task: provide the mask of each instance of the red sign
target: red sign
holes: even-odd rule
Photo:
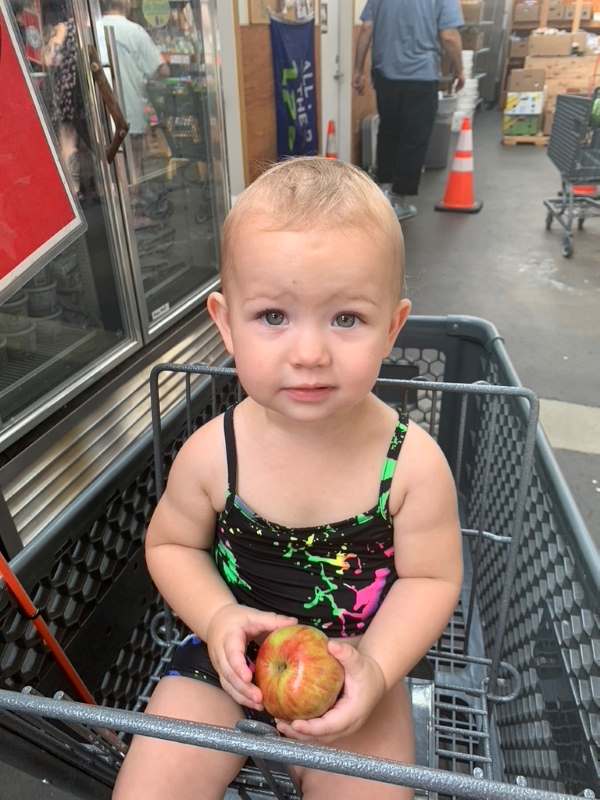
[[[19,44],[18,35],[4,0],[0,0],[0,83],[2,99],[0,105],[0,303],[21,286],[69,243],[83,233],[85,225],[62,168],[49,124],[44,115],[41,102],[33,85]]]

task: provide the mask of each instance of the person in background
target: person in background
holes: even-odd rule
[[[377,160],[378,182],[394,207],[399,220],[415,217],[417,210],[406,198],[418,194],[420,178],[438,106],[438,86],[440,70],[440,51],[445,50],[453,77],[453,88],[458,92],[464,85],[461,38],[458,29],[464,24],[459,0],[368,0],[361,16],[362,24],[356,48],[353,87],[361,95],[365,87],[364,67],[367,53],[372,43],[372,74],[380,120],[377,144]]]
[[[84,105],[78,74],[78,54],[77,35],[74,20],[71,18],[58,22],[53,28],[44,49],[43,60],[48,73],[48,82],[44,93],[46,97],[51,118],[59,143],[61,156],[70,173],[74,190],[79,196],[81,188],[82,145],[86,144],[87,132]]]
[[[132,144],[133,160],[131,180],[134,193],[136,184],[142,174],[143,137],[148,127],[145,111],[147,100],[146,83],[156,75],[169,76],[169,66],[163,62],[159,50],[146,30],[140,25],[127,18],[131,6],[129,0],[105,0],[103,20],[104,28],[113,28],[116,43],[119,75],[125,116],[130,125],[129,136]]]

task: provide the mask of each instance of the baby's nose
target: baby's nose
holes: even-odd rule
[[[309,367],[324,366],[330,361],[330,354],[325,337],[317,330],[309,329],[298,333],[294,341],[291,353],[291,361],[296,366]]]

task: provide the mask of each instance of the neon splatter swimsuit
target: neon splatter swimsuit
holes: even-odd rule
[[[267,522],[251,511],[237,495],[237,458],[233,420],[234,408],[224,414],[224,428],[228,468],[228,486],[225,509],[218,516],[213,550],[217,567],[238,602],[255,608],[293,616],[301,623],[315,625],[331,637],[356,635],[364,631],[397,577],[393,556],[393,526],[388,507],[390,489],[399,453],[407,431],[408,417],[400,416],[382,470],[378,502],[370,511],[331,525],[293,529]],[[168,674],[193,678],[218,687],[221,683],[209,657],[207,645],[192,633],[175,650]],[[272,723],[267,713],[244,709],[247,716]],[[431,678],[431,668],[422,669],[421,664],[411,674]],[[251,666],[257,647],[251,642],[246,655]]]
[[[407,431],[407,417],[399,418],[382,471],[378,502],[370,511],[333,524],[292,529],[269,522],[254,513],[236,494],[237,474],[237,459],[232,407],[224,416],[224,428],[228,467],[228,490],[225,507],[217,519],[214,557],[220,573],[239,603],[263,610],[273,611],[298,618],[299,623],[313,625],[333,637],[344,637],[359,634],[365,630],[397,576],[394,564],[393,525],[388,508],[390,489],[399,453]]]

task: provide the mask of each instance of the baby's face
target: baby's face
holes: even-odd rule
[[[263,406],[298,420],[316,420],[355,406],[367,397],[376,380],[382,360],[389,352],[410,309],[409,301],[399,301],[391,254],[375,237],[354,229],[321,229],[304,231],[264,231],[259,222],[243,224],[237,234],[223,296],[212,296],[209,307],[235,360],[241,382],[250,396]]]

